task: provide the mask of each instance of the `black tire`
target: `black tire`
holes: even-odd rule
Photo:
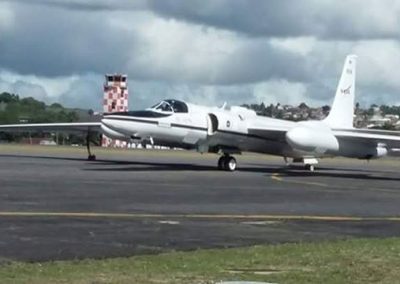
[[[314,172],[315,170],[315,166],[311,164],[306,164],[305,167],[305,169],[311,172]]]
[[[88,157],[88,161],[96,161],[96,156],[94,155],[89,155]]]
[[[224,165],[224,169],[227,171],[228,171],[232,172],[236,170],[237,164],[236,159],[234,157],[228,156],[230,157],[226,157]]]
[[[218,169],[220,170],[224,170],[225,168],[225,161],[226,157],[225,156],[221,156],[218,161]]]

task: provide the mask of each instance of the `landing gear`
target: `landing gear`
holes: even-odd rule
[[[96,161],[96,155],[88,155],[88,161]]]
[[[305,169],[311,172],[314,172],[315,170],[315,166],[312,164],[306,164],[305,167]]]
[[[235,158],[231,156],[228,156],[225,160],[224,169],[227,171],[235,171],[237,166],[237,163]]]
[[[308,171],[313,172],[315,171],[315,168],[318,163],[318,159],[313,157],[307,157],[303,158],[295,158],[293,159],[293,163],[303,163],[304,167],[304,169]],[[287,160],[288,159],[285,159],[285,163]]]
[[[218,160],[218,168],[219,170],[223,170],[224,168],[225,160],[225,156],[221,156]]]
[[[224,155],[220,157],[218,161],[218,169],[220,170],[231,171],[235,171],[237,166],[237,163],[235,158],[229,155]]]
[[[86,142],[88,154],[88,156],[87,160],[90,161],[94,161],[96,160],[96,156],[95,155],[91,153],[90,144],[90,132],[88,132],[86,136]]]

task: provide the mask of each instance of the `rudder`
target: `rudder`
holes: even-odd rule
[[[332,128],[353,128],[354,109],[355,93],[356,64],[357,55],[348,55],[346,58],[341,76],[336,92],[333,104],[330,112],[328,116],[324,121]]]

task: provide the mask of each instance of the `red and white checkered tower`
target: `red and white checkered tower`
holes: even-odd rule
[[[117,74],[106,74],[105,77],[104,90],[103,111],[104,113],[128,111],[128,96],[127,75]],[[103,147],[125,147],[127,142],[109,138],[103,135],[102,144]]]

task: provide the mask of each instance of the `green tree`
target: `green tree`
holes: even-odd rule
[[[71,122],[78,121],[79,117],[76,111],[71,110],[64,108],[61,104],[55,103],[48,107],[44,102],[42,102],[30,97],[20,99],[18,95],[4,92],[0,94],[0,102],[6,105],[0,113],[0,124],[30,123],[41,123],[64,122]],[[28,137],[28,134],[10,134],[0,133],[0,139],[5,140],[11,140],[15,141],[23,137]],[[37,133],[32,135],[32,137],[42,137]],[[63,136],[61,140],[65,140]]]

